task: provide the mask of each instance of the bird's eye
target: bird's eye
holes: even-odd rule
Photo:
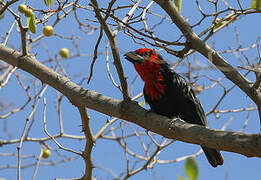
[[[163,57],[159,54],[157,54],[158,59],[163,60]]]
[[[145,51],[144,53],[143,51],[143,56],[150,56],[151,53],[149,51]]]

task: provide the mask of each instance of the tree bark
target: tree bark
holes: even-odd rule
[[[86,90],[74,83],[66,77],[64,77],[41,63],[32,55],[22,56],[21,53],[6,47],[0,44],[0,59],[11,65],[16,66],[24,71],[29,73],[38,79],[64,94],[72,103],[78,107],[87,107],[107,115],[117,117],[136,124],[144,128],[166,137],[190,143],[206,146],[220,150],[223,150],[238,153],[250,157],[261,157],[261,136],[258,134],[247,134],[236,132],[232,132],[216,130],[192,124],[187,123],[178,118],[170,119],[147,111],[143,108],[133,101],[123,101],[111,98],[90,90]]]

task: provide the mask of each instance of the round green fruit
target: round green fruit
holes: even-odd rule
[[[64,58],[64,59],[69,57],[69,50],[66,48],[62,48],[59,53],[62,58]]]
[[[25,13],[26,9],[27,11],[27,6],[24,4],[20,4],[18,7],[18,11],[21,13]]]
[[[53,35],[54,30],[52,26],[48,25],[44,27],[43,30],[43,34],[48,37]]]
[[[52,152],[48,149],[43,149],[42,152],[42,158],[46,159],[50,157],[51,153]]]
[[[196,85],[195,88],[195,92],[197,93],[201,93],[202,91],[202,87],[200,85]]]

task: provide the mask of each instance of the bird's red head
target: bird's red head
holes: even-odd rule
[[[135,51],[129,52],[125,54],[125,58],[134,64],[134,66],[137,72],[145,83],[144,89],[145,93],[150,95],[152,100],[153,99],[157,99],[161,97],[161,96],[164,92],[164,83],[163,85],[164,78],[161,72],[160,73],[161,65],[161,64],[166,62],[162,60],[162,56],[158,54],[154,51],[150,49],[146,48],[142,48]]]
[[[135,50],[137,51],[132,51],[125,54],[125,58],[134,64],[134,66],[136,70],[145,83],[152,80],[157,73],[160,69],[160,65],[163,61],[162,57],[154,51],[150,49],[146,48],[142,48],[140,49]]]

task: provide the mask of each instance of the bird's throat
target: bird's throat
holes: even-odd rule
[[[155,80],[153,81],[145,82],[144,88],[144,92],[148,95],[150,96],[151,100],[157,100],[161,98],[164,93],[165,87],[165,85],[160,81]]]
[[[165,89],[164,80],[163,74],[160,71],[160,64],[156,63],[147,60],[143,63],[137,64],[134,65],[136,70],[144,82],[145,84],[144,88],[144,92],[151,97],[152,100],[156,100],[162,97],[163,94]]]

